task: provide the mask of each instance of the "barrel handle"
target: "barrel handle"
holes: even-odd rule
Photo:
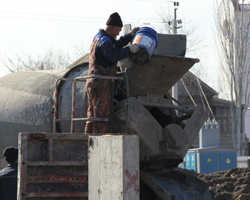
[[[141,26],[140,24],[140,28],[145,27],[150,27],[154,29],[155,29],[154,26],[149,23],[143,23]]]

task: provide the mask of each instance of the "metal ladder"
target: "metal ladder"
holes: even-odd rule
[[[109,76],[95,75],[91,76],[77,77],[73,79],[65,78],[58,78],[55,84],[54,103],[54,110],[53,129],[53,133],[56,133],[57,127],[57,122],[69,122],[70,120],[71,125],[71,129],[70,133],[74,133],[74,122],[77,121],[88,121],[86,120],[93,121],[104,121],[106,122],[111,121],[111,126],[112,128],[113,108],[114,87],[114,81],[117,80],[123,80],[125,79],[126,86],[127,100],[128,100],[129,94],[128,80],[126,74],[122,72],[123,76]],[[86,82],[86,80],[91,78],[100,79],[105,79],[112,80],[112,91],[111,112],[111,117],[109,118],[101,118],[95,117],[87,118],[76,118],[75,115],[75,101],[76,87],[76,83],[77,81],[82,82]],[[71,81],[72,83],[72,103],[71,118],[69,119],[58,119],[58,86],[61,81]],[[126,119],[126,128],[125,132],[127,132],[128,120]],[[128,102],[127,103],[127,109],[126,118],[129,118],[128,117]]]

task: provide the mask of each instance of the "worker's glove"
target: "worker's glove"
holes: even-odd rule
[[[137,27],[133,28],[133,29],[130,33],[131,36],[134,36],[136,33],[137,32],[139,31],[140,27]]]
[[[139,46],[135,44],[131,44],[130,46],[129,44],[130,52],[135,53],[138,51],[139,51]]]

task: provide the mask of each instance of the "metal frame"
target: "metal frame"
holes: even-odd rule
[[[70,199],[72,198],[83,199],[87,199],[88,195],[88,158],[87,154],[88,144],[88,135],[82,134],[38,133],[20,133],[19,138],[19,164],[18,181],[18,200],[25,200],[30,198],[35,199],[40,199],[41,197],[45,200],[55,197],[62,197]],[[56,150],[55,145],[62,145],[62,148],[66,146],[70,149],[74,149],[75,141],[79,142],[78,146],[79,148],[75,155],[71,160],[67,160],[67,157],[73,153],[72,152],[65,150],[66,153],[62,153]],[[67,190],[62,188],[67,185]],[[74,186],[79,189],[74,190]],[[48,168],[54,170],[48,171]],[[44,152],[46,152],[46,156],[44,156]],[[65,155],[70,152],[71,154]],[[73,166],[75,169],[72,171]],[[35,155],[39,154],[39,156]]]
[[[113,114],[111,114],[111,120],[106,118],[90,117],[92,118],[76,118],[75,115],[75,101],[76,87],[76,83],[77,81],[82,82],[86,82],[88,78],[89,80],[90,78],[101,79],[105,79],[112,80],[112,85],[114,84],[114,80],[124,80],[124,77],[110,76],[95,75],[91,76],[77,77],[75,79],[71,79],[63,78],[58,79],[55,84],[54,101],[54,110],[53,129],[53,133],[56,133],[56,130],[57,122],[61,122],[70,121],[71,125],[71,133],[74,133],[74,122],[77,121],[88,121],[86,120],[95,121],[112,121],[112,118]],[[58,112],[58,86],[61,81],[72,81],[72,107],[71,118],[69,119],[59,119],[57,118]],[[126,81],[127,95],[128,97],[128,81]],[[112,91],[112,95],[112,97],[114,93]],[[111,110],[113,107],[114,106],[111,106]],[[113,86],[112,87],[112,89],[113,91]]]

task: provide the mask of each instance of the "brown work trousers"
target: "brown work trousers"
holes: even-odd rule
[[[89,105],[87,115],[88,118],[93,117],[105,118],[109,118],[110,116],[111,96],[111,80],[97,79],[91,79],[87,81],[86,86],[88,97],[88,101]],[[86,124],[85,129],[85,133],[108,133],[109,129],[109,122],[97,121],[87,121]]]

